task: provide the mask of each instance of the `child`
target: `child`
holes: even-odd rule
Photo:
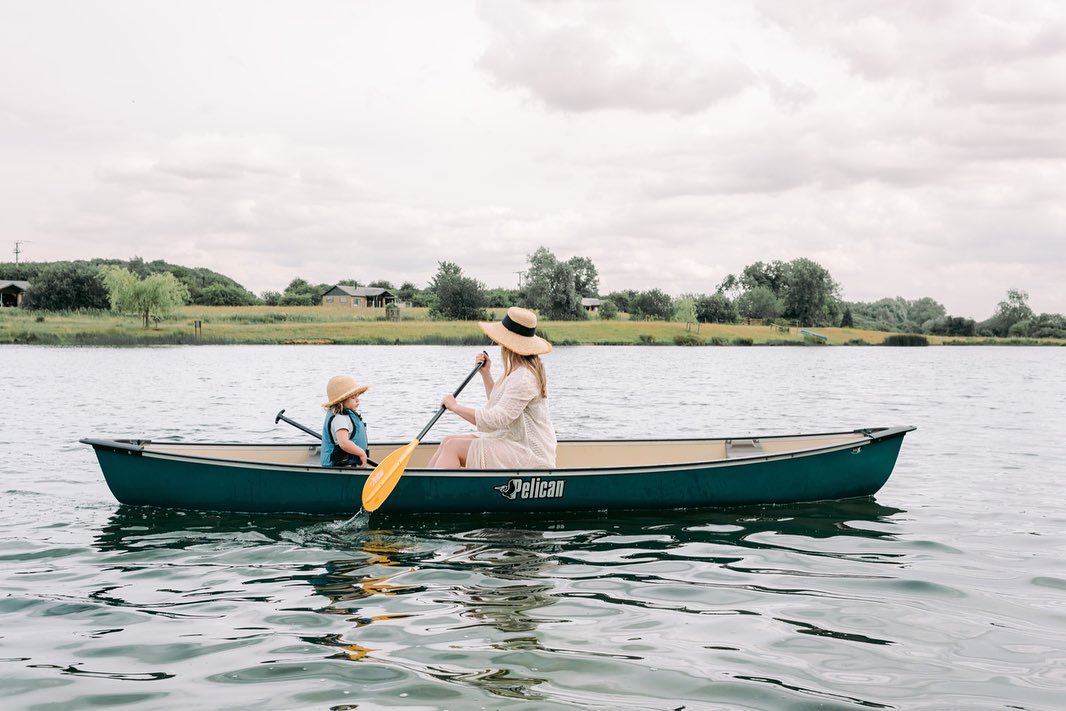
[[[327,401],[322,406],[330,411],[326,416],[322,429],[321,464],[328,467],[351,466],[362,466],[366,464],[369,451],[366,426],[358,412],[360,402],[358,397],[367,390],[368,386],[358,385],[352,377],[345,375],[336,375],[329,380],[327,386]]]

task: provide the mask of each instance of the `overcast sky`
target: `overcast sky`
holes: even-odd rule
[[[529,254],[543,244],[558,257],[588,256],[599,269],[601,292],[625,289],[710,293],[725,276],[755,262],[810,257],[830,270],[848,301],[932,296],[955,315],[986,319],[1012,286],[1028,291],[1034,311],[1066,313],[1066,8],[1061,0],[996,2],[935,0],[736,2],[609,1],[351,2],[0,0],[0,230],[7,262],[20,239],[23,261],[140,257],[222,272],[256,293],[282,289],[295,277],[330,283],[348,278],[426,284],[444,259],[490,286],[514,286]]]

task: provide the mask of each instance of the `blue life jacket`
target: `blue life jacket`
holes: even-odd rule
[[[359,459],[340,448],[334,439],[331,424],[336,414],[330,412],[326,417],[323,425],[320,461],[322,466],[351,466],[359,464]],[[360,415],[353,410],[347,409],[342,416],[347,416],[351,421],[352,427],[344,428],[349,430],[349,439],[366,452],[369,458],[369,451],[366,426]]]

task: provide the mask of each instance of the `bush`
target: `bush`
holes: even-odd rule
[[[641,344],[654,344],[656,341],[654,335],[648,334],[640,334],[638,338]]]
[[[600,320],[613,320],[617,318],[619,313],[619,309],[615,302],[609,299],[601,302],[601,304],[598,312]]]
[[[673,337],[673,344],[681,346],[701,346],[705,344],[704,340],[695,334],[689,333],[684,334],[678,334]]]
[[[928,339],[924,336],[915,334],[897,334],[886,337],[882,344],[886,346],[903,347],[925,346],[929,345]]]
[[[750,346],[754,345],[754,340],[750,338],[744,338],[738,337],[733,340],[733,344],[739,346]]]

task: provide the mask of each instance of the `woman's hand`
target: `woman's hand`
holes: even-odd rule
[[[457,405],[457,402],[453,394],[448,394],[442,397],[441,403],[441,407],[442,406],[451,411],[454,411]]]
[[[481,373],[485,374],[489,373],[491,369],[491,360],[486,351],[482,351],[475,356],[475,364],[482,363]]]

